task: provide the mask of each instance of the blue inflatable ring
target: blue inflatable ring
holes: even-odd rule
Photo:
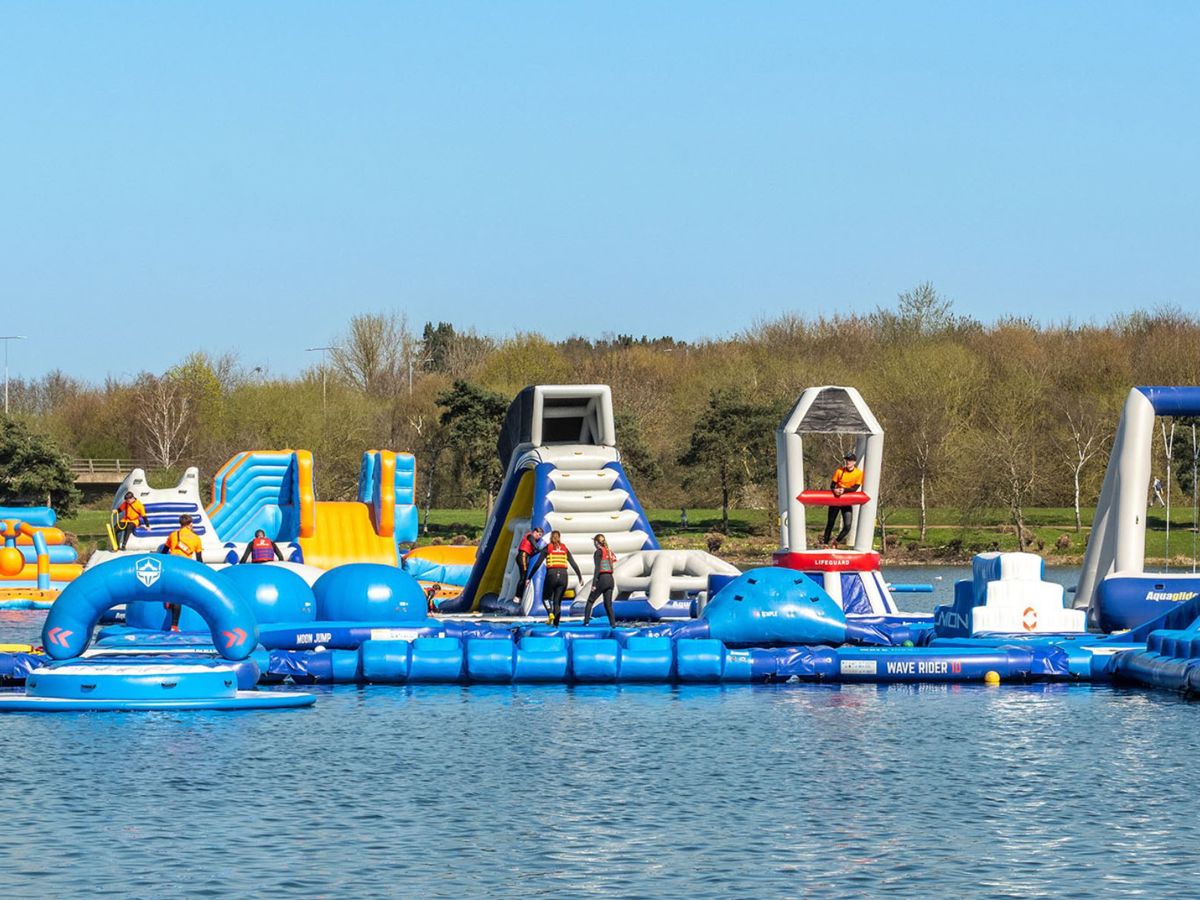
[[[204,564],[184,557],[148,554],[137,555],[113,560],[87,570],[67,586],[49,611],[43,630],[43,646],[50,657],[57,660],[69,659],[81,655],[90,644],[93,630],[105,611],[119,604],[138,601],[171,602],[194,608],[209,626],[216,649],[225,658],[235,660],[247,658],[255,649],[258,639],[257,625],[252,611],[230,580],[220,579]]]

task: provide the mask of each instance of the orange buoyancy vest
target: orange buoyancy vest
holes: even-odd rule
[[[275,556],[275,552],[273,543],[269,538],[263,537],[255,537],[251,544],[251,561],[255,563],[271,562]]]
[[[136,526],[146,515],[145,507],[136,499],[132,501],[124,501],[119,505],[118,510],[121,513],[120,524],[125,525],[132,525]]]
[[[566,569],[568,565],[568,550],[565,544],[561,543],[557,544],[552,543],[546,546],[546,560],[545,564],[548,569]]]
[[[835,486],[848,490],[857,487],[861,487],[863,483],[863,473],[860,468],[848,469],[845,467],[839,467],[835,472],[831,480]]]

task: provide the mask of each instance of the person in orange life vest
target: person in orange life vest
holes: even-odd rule
[[[616,627],[615,615],[612,602],[615,586],[613,572],[617,557],[610,549],[603,534],[596,534],[593,539],[596,549],[593,556],[594,572],[592,587],[587,600],[584,613],[584,625],[588,626],[596,599],[602,595],[604,607],[611,629]]]
[[[560,532],[556,530],[551,532],[549,541],[527,570],[530,576],[541,562],[545,561],[546,571],[542,594],[542,602],[549,615],[548,623],[556,627],[560,624],[562,600],[568,585],[567,565],[574,569],[577,579],[582,582],[581,572],[571,552],[562,541]]]
[[[147,512],[143,504],[137,499],[132,491],[127,491],[123,501],[117,508],[117,547],[118,551],[124,551],[130,536],[142,522],[148,522]]]
[[[524,535],[519,545],[516,557],[516,562],[520,576],[513,598],[515,603],[520,604],[523,595],[532,573],[530,562],[537,554],[545,531],[540,527],[535,527]]]
[[[274,541],[266,537],[263,529],[257,529],[254,538],[247,546],[238,563],[246,563],[248,560],[253,563],[267,563],[277,559],[281,562],[285,559]]]
[[[202,541],[192,528],[192,517],[185,514],[180,516],[179,523],[180,527],[169,535],[163,549],[167,554],[194,558],[202,563]],[[164,607],[168,609],[171,615],[171,631],[179,631],[178,625],[181,611],[181,605],[173,603],[164,603]]]
[[[844,464],[835,471],[831,479],[831,490],[838,498],[847,492],[861,491],[863,482],[863,471],[857,467],[857,455],[851,451],[844,454]],[[845,540],[851,528],[852,506],[836,506],[830,505],[822,543],[828,545],[833,527],[840,513],[842,520],[842,527],[833,543],[834,547]]]

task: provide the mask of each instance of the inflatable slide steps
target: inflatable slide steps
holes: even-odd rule
[[[1155,688],[1179,691],[1189,695],[1200,695],[1200,631],[1190,628],[1156,630],[1150,634],[1144,650],[1122,653],[1115,657],[1112,664],[1114,680]]]
[[[604,534],[610,547],[618,556],[643,549],[658,549],[658,543],[612,449],[591,447],[555,447],[542,450],[543,463],[538,473],[544,484],[544,504],[539,521],[538,510],[534,510],[534,524],[543,524],[547,533],[557,530],[576,559],[586,581],[593,573],[593,535]]]
[[[273,540],[295,540],[298,536],[311,532],[313,525],[312,455],[306,451],[282,450],[252,450],[238,453],[223,465],[214,478],[213,499],[208,514],[221,541],[245,543],[253,539],[256,530],[261,529]]]

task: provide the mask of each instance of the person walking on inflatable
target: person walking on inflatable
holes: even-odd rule
[[[544,560],[546,568],[542,594],[542,602],[548,613],[548,624],[557,627],[561,620],[561,605],[568,586],[567,566],[573,568],[577,578],[582,583],[582,575],[577,563],[567,546],[562,542],[560,531],[551,531],[550,539],[546,546],[529,567],[528,574],[532,575],[540,563]]]
[[[844,454],[844,464],[835,471],[831,479],[831,490],[836,497],[840,497],[849,492],[861,491],[863,483],[863,471],[857,467],[857,456],[852,450]],[[833,527],[839,514],[842,518],[842,527],[831,547],[835,548],[847,538],[851,527],[852,505],[840,506],[831,505],[828,511],[827,520],[821,544],[829,545]]]
[[[197,561],[202,562],[202,541],[192,528],[192,517],[185,514],[180,516],[179,521],[180,527],[169,535],[164,546],[164,551],[169,554],[185,557],[194,557]],[[177,632],[181,611],[181,604],[167,602],[163,606],[171,613],[171,631]]]
[[[540,527],[535,527],[525,534],[520,542],[516,556],[516,562],[520,575],[518,583],[513,595],[513,603],[520,607],[525,590],[532,573],[530,562],[537,555],[545,531]]]
[[[249,559],[250,563],[259,564],[271,562],[276,559],[284,561],[283,555],[273,540],[267,538],[263,529],[257,529],[254,538],[246,547],[238,563],[246,563]]]
[[[584,627],[588,626],[594,605],[598,597],[602,596],[605,611],[611,628],[617,628],[612,600],[615,588],[613,571],[617,558],[607,544],[606,537],[602,534],[596,534],[593,539],[596,549],[593,556],[594,574],[591,590],[587,599],[584,614]]]
[[[130,537],[139,525],[144,521],[148,522],[147,512],[142,502],[136,499],[133,491],[127,491],[123,501],[116,509],[115,514],[117,521],[116,533],[118,551],[124,551]]]

